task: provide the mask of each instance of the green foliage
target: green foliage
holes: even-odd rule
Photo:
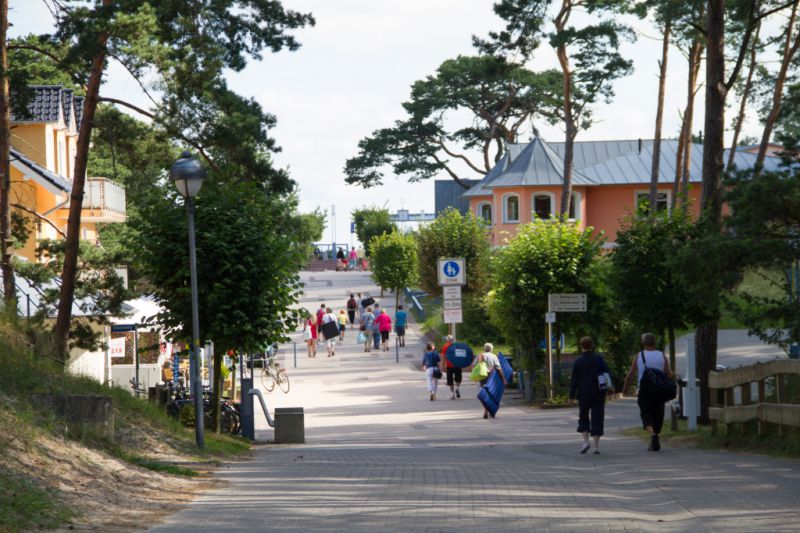
[[[70,347],[77,347],[87,349],[96,349],[101,343],[102,331],[98,326],[109,324],[109,316],[119,316],[122,312],[122,303],[132,295],[125,289],[122,278],[117,274],[116,269],[125,260],[121,253],[102,248],[81,240],[75,291],[75,304],[81,311],[80,315],[73,317],[70,332]],[[60,297],[60,286],[55,282],[62,269],[66,241],[43,239],[38,242],[37,253],[38,262],[15,261],[15,268],[19,276],[27,280],[41,296],[41,301],[32,318],[32,324],[37,328],[44,328],[49,325],[49,319]]]
[[[5,469],[0,471],[0,531],[11,533],[43,529],[52,529],[68,521],[75,515],[74,511],[66,507],[58,501],[57,495],[54,491],[42,488],[27,478],[20,472]]]
[[[731,212],[725,219],[725,225],[729,232],[725,240],[728,245],[727,254],[733,269],[740,271],[759,269],[768,290],[740,290],[726,300],[733,308],[735,316],[745,323],[751,332],[766,342],[777,345],[787,351],[791,342],[800,342],[800,296],[795,271],[800,268],[800,240],[797,233],[800,226],[800,174],[792,167],[783,171],[761,173],[757,178],[745,174],[732,178],[726,198]],[[787,272],[782,276],[768,275],[775,272]]]
[[[482,54],[478,56],[462,56],[444,61],[433,75],[412,84],[410,100],[402,104],[408,115],[391,127],[378,130],[359,142],[359,154],[347,161],[345,166],[346,182],[369,188],[382,184],[384,167],[389,164],[396,175],[409,175],[409,181],[422,181],[444,171],[458,181],[458,173],[451,165],[458,160],[466,161],[471,170],[482,176],[503,156],[506,143],[516,142],[520,130],[533,116],[554,123],[554,111],[560,104],[560,74],[553,70],[537,73],[499,57]],[[472,118],[462,127],[455,127],[453,118],[467,114]],[[458,153],[479,150],[482,156],[475,160]]]
[[[589,309],[595,304],[597,290],[592,285],[593,277],[589,274],[593,261],[600,251],[601,240],[592,236],[592,228],[580,229],[576,224],[555,219],[544,221],[536,219],[532,223],[521,226],[517,234],[506,247],[500,250],[492,263],[491,289],[487,294],[487,306],[492,323],[501,331],[509,343],[514,347],[515,353],[526,357],[528,369],[532,367],[535,347],[544,335],[544,316],[547,309],[548,293],[583,292],[587,293]],[[557,316],[561,331],[567,333],[582,326],[587,320],[579,313],[564,313]]]
[[[669,329],[680,329],[687,326],[691,317],[691,299],[679,268],[672,260],[684,247],[694,231],[693,220],[681,210],[674,210],[671,214],[661,210],[648,218],[644,205],[637,214],[627,218],[617,235],[616,246],[612,255],[613,268],[611,272],[610,283],[623,314],[642,331],[661,333]]]
[[[438,283],[438,259],[450,257],[462,257],[466,259],[467,285],[463,288],[467,292],[482,291],[486,282],[490,251],[486,227],[483,221],[470,212],[463,215],[453,208],[449,208],[435,218],[432,223],[420,226],[417,235],[417,241],[419,261],[419,278],[422,289],[431,294],[440,294],[441,290]]]
[[[365,255],[371,258],[371,249],[370,244],[373,238],[380,235],[396,232],[398,227],[390,220],[390,215],[387,208],[369,207],[363,207],[352,212],[352,215],[358,239],[364,246]]]
[[[372,278],[379,287],[395,290],[397,300],[403,288],[413,283],[416,277],[418,264],[416,244],[413,235],[405,235],[398,232],[394,232],[376,236],[370,241]]]
[[[293,216],[293,224],[295,227],[295,244],[300,251],[300,255],[310,257],[313,251],[313,244],[321,240],[325,226],[326,215],[318,207],[314,211],[307,213],[298,213]]]
[[[291,217],[293,206],[283,198],[268,197],[255,183],[224,184],[210,177],[203,186],[196,200],[197,257],[201,340],[214,340],[218,353],[237,348],[245,352],[259,351],[272,342],[281,340],[295,321],[294,312],[290,310],[299,290],[298,271],[305,256],[295,246],[295,235]],[[191,340],[191,302],[186,211],[177,202],[171,184],[166,190],[156,189],[148,199],[140,204],[137,216],[130,221],[136,231],[130,246],[138,251],[140,267],[153,286],[153,293],[166,309],[156,319],[169,338]]]
[[[506,23],[503,31],[490,33],[487,40],[475,38],[475,44],[484,52],[524,60],[530,59],[542,42],[546,41],[555,49],[563,45],[570,64],[572,117],[578,129],[586,129],[592,125],[592,105],[601,99],[609,103],[613,95],[613,81],[632,73],[632,61],[624,59],[620,53],[621,40],[635,41],[635,35],[630,28],[616,21],[617,16],[631,11],[634,3],[627,0],[588,0],[579,4],[567,1],[562,8],[566,18],[563,29],[547,24],[551,0],[500,0],[494,4],[494,11]],[[580,26],[569,25],[571,15],[579,9],[588,12],[591,23]]]

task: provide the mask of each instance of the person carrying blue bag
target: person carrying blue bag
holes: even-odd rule
[[[499,407],[499,403],[505,387],[507,383],[506,373],[499,357],[493,353],[493,345],[487,342],[484,346],[484,352],[478,356],[476,364],[485,363],[489,373],[486,379],[481,381],[482,388],[479,392],[478,397],[484,407],[484,413],[483,418],[494,418]],[[502,361],[507,364],[505,360]]]

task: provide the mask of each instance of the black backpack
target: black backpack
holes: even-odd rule
[[[643,372],[639,387],[643,394],[656,401],[664,403],[675,398],[677,394],[677,386],[675,382],[666,375],[662,370],[646,366],[643,350],[640,354],[643,367]]]

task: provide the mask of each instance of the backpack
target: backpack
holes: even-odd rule
[[[640,354],[643,367],[643,372],[639,387],[640,391],[651,399],[664,403],[675,398],[677,394],[677,387],[675,382],[666,375],[662,370],[646,366],[643,350]]]
[[[353,298],[352,298],[347,301],[347,309],[354,310],[357,308],[357,303],[355,299]]]

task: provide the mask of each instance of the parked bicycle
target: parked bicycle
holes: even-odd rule
[[[288,372],[285,368],[281,368],[278,363],[274,360],[274,354],[266,359],[261,374],[261,380],[265,390],[268,392],[274,390],[276,384],[284,393],[288,393],[290,388],[290,384]]]

